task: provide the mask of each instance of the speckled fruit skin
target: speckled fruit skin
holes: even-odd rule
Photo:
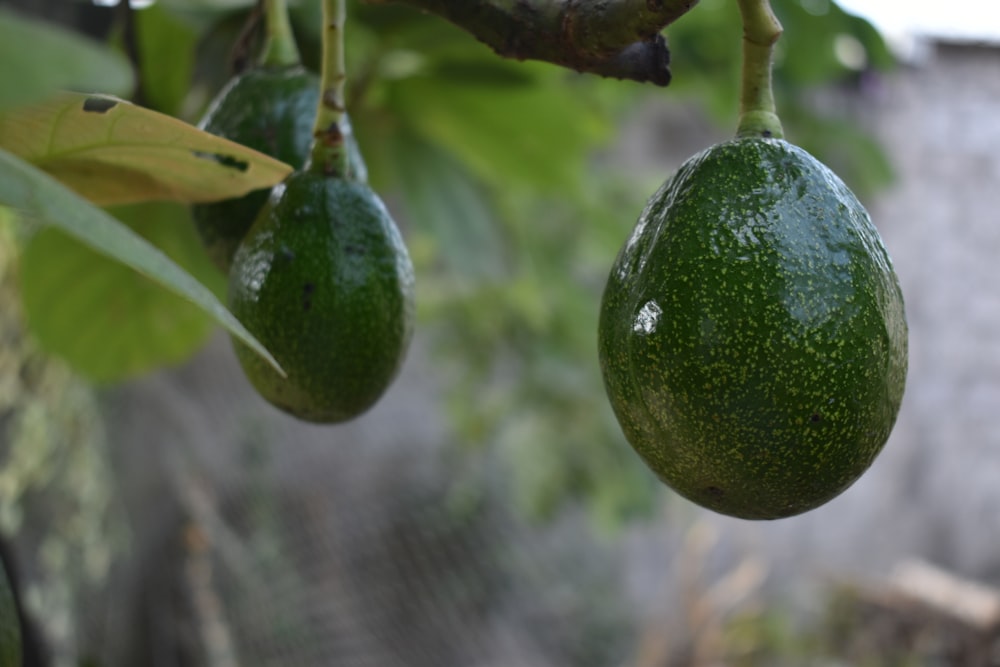
[[[288,375],[283,379],[266,362],[239,342],[234,341],[237,355],[247,377],[262,396],[276,406],[304,420],[328,423],[342,422],[362,414],[379,399],[400,369],[412,334],[414,274],[411,262],[398,230],[378,196],[366,184],[298,171],[273,190],[272,196],[236,252],[230,273],[228,303],[231,310],[274,356]]]
[[[866,211],[838,177],[805,151],[779,139],[745,138],[718,144],[689,159],[652,197],[613,265],[602,301],[599,328],[599,356],[607,393],[627,439],[660,479],[686,498],[720,513],[750,519],[777,519],[808,511],[836,497],[860,477],[883,448],[895,421],[904,390],[907,367],[907,330],[902,294],[890,258]]]
[[[249,147],[297,168],[302,167],[309,154],[319,93],[319,77],[299,66],[252,68],[233,78],[215,97],[199,124],[201,129]],[[223,272],[228,271],[237,246],[254,222],[268,198],[269,188],[254,191],[242,197],[192,206],[192,214],[196,228],[211,259]],[[348,177],[363,181],[367,178],[366,168],[352,133],[346,136],[349,159]]]

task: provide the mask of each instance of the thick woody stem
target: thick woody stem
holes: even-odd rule
[[[442,17],[464,29],[489,46],[500,56],[520,60],[529,59],[545,61],[579,71],[665,86],[670,82],[669,52],[661,31],[693,7],[698,0],[366,0],[376,4],[393,2],[410,6]]]

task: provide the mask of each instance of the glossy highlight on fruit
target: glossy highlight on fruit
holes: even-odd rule
[[[288,375],[285,379],[247,347],[234,340],[237,355],[247,377],[262,396],[276,406],[304,420],[329,423],[345,421],[362,414],[378,400],[400,370],[413,330],[413,267],[398,230],[378,196],[364,183],[300,170],[274,189],[270,199],[234,255],[227,297],[230,310],[273,355]]]
[[[863,206],[831,171],[806,152],[780,139],[742,138],[718,144],[689,159],[650,200],[613,265],[603,296],[599,326],[599,354],[606,390],[628,441],[663,482],[694,502],[724,514],[751,519],[774,519],[806,512],[842,493],[866,471],[886,443],[902,400],[907,368],[907,330],[902,293],[888,253]]]
[[[319,95],[319,81],[317,76],[298,65],[278,67],[263,66],[252,68],[233,78],[216,96],[198,126],[203,130],[236,142],[275,158],[297,169],[303,166],[310,152],[315,114]],[[211,259],[224,272],[228,270],[237,246],[254,222],[267,200],[270,190],[266,188],[254,191],[242,197],[192,206],[192,214],[196,228]],[[349,124],[345,118],[343,125],[348,157],[348,177],[360,181],[366,181],[367,171]]]

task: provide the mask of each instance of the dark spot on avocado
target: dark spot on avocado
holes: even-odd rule
[[[822,419],[821,415],[817,413],[813,413],[810,417],[810,421],[814,423],[820,422]]]
[[[303,310],[310,311],[312,304],[311,296],[315,289],[315,284],[311,282],[308,282],[303,285],[303,299],[302,304]]]
[[[88,97],[83,104],[83,111],[85,112],[104,113],[118,105],[118,101],[114,99],[105,97]]]
[[[344,248],[345,252],[350,255],[357,256],[363,255],[365,251],[364,247],[358,244],[347,244]]]
[[[725,491],[721,488],[716,486],[709,486],[705,488],[705,493],[709,496],[713,498],[721,498],[725,495]]]

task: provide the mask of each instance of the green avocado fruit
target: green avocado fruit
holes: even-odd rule
[[[236,251],[229,276],[228,299],[229,309],[274,356],[288,376],[284,378],[245,345],[234,341],[236,352],[244,372],[259,393],[274,405],[303,420],[328,423],[344,422],[363,413],[381,397],[401,367],[413,331],[413,268],[401,235],[379,197],[363,182],[331,177],[306,170],[295,173],[274,189],[270,199]]]
[[[599,357],[608,397],[628,441],[663,482],[689,500],[720,513],[748,519],[777,519],[819,507],[845,490],[867,470],[888,439],[902,400],[907,369],[907,330],[902,293],[891,260],[865,209],[836,175],[805,151],[780,139],[739,138],[713,146],[688,160],[651,198],[612,267],[602,300],[599,327]]]
[[[313,126],[319,95],[319,82],[316,76],[302,67],[294,66],[252,68],[233,78],[218,94],[210,104],[199,126],[203,130],[249,147],[297,168],[302,167],[308,157],[313,137]],[[268,198],[270,190],[266,188],[253,191],[241,197],[192,206],[192,214],[196,229],[212,261],[224,272],[228,271],[237,246],[254,222]],[[367,170],[347,120],[344,124],[348,159],[348,177],[364,182],[367,177]]]

